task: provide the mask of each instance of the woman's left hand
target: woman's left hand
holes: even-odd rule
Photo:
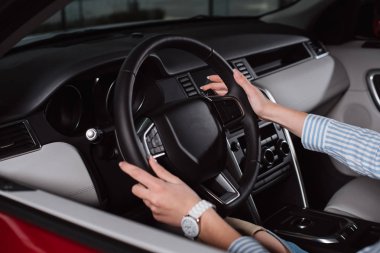
[[[182,219],[194,205],[200,201],[200,197],[187,185],[180,179],[169,172],[159,164],[157,162],[152,156],[149,160],[149,164],[157,176],[150,175],[147,171],[126,162],[120,162],[119,167],[126,173],[140,183],[138,183],[132,187],[132,193],[143,200],[146,206],[148,206],[152,212],[155,219],[166,224],[179,227]]]

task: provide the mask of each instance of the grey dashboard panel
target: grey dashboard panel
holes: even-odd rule
[[[343,45],[335,46],[329,46],[328,48],[332,55],[341,61],[347,71],[349,77],[350,83],[350,90],[363,91],[367,91],[366,78],[367,72],[372,69],[380,68],[379,52],[378,48],[362,48],[364,41],[352,41]]]
[[[347,71],[347,73],[350,83],[349,89],[342,98],[328,115],[329,117],[342,122],[374,130],[380,132],[380,113],[371,97],[368,87],[367,79],[368,73],[374,69],[380,69],[379,53],[379,49],[373,48],[362,48],[363,41],[352,41],[343,45],[335,46],[329,46],[329,51],[335,58],[341,62]],[[344,165],[332,159],[335,166],[341,173],[353,176],[357,176],[357,174]]]
[[[45,145],[39,150],[23,155],[0,161],[0,176],[33,188],[41,189],[84,203],[96,206],[99,205],[99,202],[95,188],[85,165],[76,148],[66,143],[52,143]]]
[[[291,67],[284,70],[253,81],[255,84],[270,91],[278,103],[301,111],[311,112],[331,99],[340,95],[346,91],[349,87],[349,80],[346,72],[341,63],[330,56],[326,56],[319,59],[313,59]]]

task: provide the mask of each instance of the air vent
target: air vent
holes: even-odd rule
[[[307,43],[309,47],[313,53],[315,57],[317,59],[322,57],[328,54],[327,50],[325,48],[321,42],[317,41],[308,41]]]
[[[30,128],[27,122],[20,122],[15,124],[0,127],[0,160],[6,158],[22,154],[40,148],[39,144],[31,134],[29,130]]]
[[[231,63],[249,80],[253,80],[254,78],[254,76],[247,67],[247,62],[246,64],[245,60],[237,60]]]
[[[190,77],[186,75],[187,76],[179,77],[178,80],[179,82],[183,88],[188,97],[190,97],[194,96],[198,94],[198,91]]]
[[[310,50],[308,50],[302,42],[297,44],[290,45],[283,47],[277,48],[267,51],[248,56],[246,59],[249,64],[252,68],[256,75],[259,77],[278,71],[311,58]]]

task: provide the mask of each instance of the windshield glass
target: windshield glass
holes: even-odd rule
[[[74,0],[63,9],[57,13],[37,28],[34,33],[58,32],[72,29],[103,25],[133,22],[139,21],[183,19],[200,16],[212,17],[217,16],[246,16],[257,17],[283,8],[299,0],[106,0]]]

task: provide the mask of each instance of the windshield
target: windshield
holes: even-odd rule
[[[63,9],[57,13],[37,28],[34,32],[34,34],[50,32],[55,32],[66,31],[72,29],[103,25],[153,20],[164,20],[183,19],[200,16],[210,17],[221,16],[225,17],[234,16],[246,16],[257,17],[283,8],[299,0],[106,0],[74,0]]]

